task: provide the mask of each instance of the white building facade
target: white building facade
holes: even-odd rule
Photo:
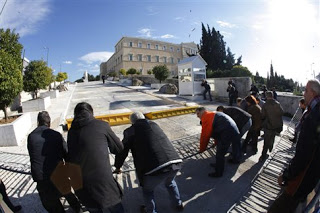
[[[196,55],[198,52],[197,46],[194,42],[177,44],[156,40],[134,37],[122,37],[115,46],[115,51],[108,61],[100,64],[100,75],[107,75],[111,72],[115,72],[119,73],[120,69],[125,69],[126,71],[131,68],[134,68],[142,74],[144,75],[148,74],[148,71],[153,69],[154,66],[165,64],[168,68],[170,72],[171,76],[178,76],[178,69],[177,64],[182,60],[190,55]]]

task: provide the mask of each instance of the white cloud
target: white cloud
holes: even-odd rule
[[[153,16],[151,15],[157,15],[159,13],[156,8],[152,6],[148,6],[146,9],[147,11],[147,15]]]
[[[170,34],[166,34],[161,36],[160,37],[160,38],[165,39],[175,38],[175,36]]]
[[[22,37],[26,35],[35,33],[39,29],[39,24],[47,18],[50,12],[50,0],[43,0],[39,1],[29,0],[9,0],[5,6],[0,18],[0,24],[1,28],[7,28],[16,29],[16,32]],[[1,10],[3,5],[4,1],[1,1]]]
[[[185,19],[185,17],[175,17],[174,20],[176,21],[183,22]]]
[[[113,52],[93,52],[89,53],[79,58],[82,61],[86,62],[87,64],[91,64],[95,62],[104,62],[106,61],[112,56]]]
[[[232,37],[232,33],[224,31],[220,31],[221,34],[226,38],[231,38]]]
[[[62,63],[67,64],[72,64],[72,61],[65,61]]]
[[[153,30],[149,28],[143,28],[139,30],[138,33],[142,34],[139,36],[148,37],[148,38],[152,37],[151,33]]]
[[[228,22],[222,21],[218,21],[216,22],[220,25],[218,26],[229,28],[233,28],[237,25],[232,24]]]

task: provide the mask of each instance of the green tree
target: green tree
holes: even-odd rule
[[[213,26],[212,30],[207,24],[207,30],[202,22],[202,37],[200,41],[200,45],[198,46],[199,52],[202,57],[207,63],[207,68],[213,71],[221,70],[218,72],[223,74],[224,71],[231,70],[234,65],[241,65],[242,61],[242,56],[239,57],[235,63],[234,55],[229,47],[228,47],[226,52],[226,43],[223,39],[223,35],[218,31],[217,32]]]
[[[160,82],[160,83],[166,79],[167,79],[169,75],[169,71],[166,65],[158,65],[154,67],[153,66],[152,72],[154,73],[156,80],[157,78]]]
[[[0,109],[4,112],[5,120],[8,120],[7,108],[13,101],[16,96],[21,92],[23,87],[22,74],[22,63],[21,54],[23,47],[19,42],[19,35],[9,29],[5,30],[0,28]]]
[[[64,77],[63,81],[64,79],[64,81],[68,79],[68,75],[67,72],[63,72]]]
[[[147,73],[148,74],[150,75],[153,74],[152,70],[148,70]]]
[[[126,70],[123,68],[121,68],[119,72],[121,74],[124,76],[126,75]]]
[[[58,72],[57,77],[56,75],[56,80],[57,82],[61,82],[65,80],[65,76],[63,72]]]
[[[38,90],[42,89],[46,89],[47,86],[51,83],[52,77],[52,69],[48,67],[44,61],[42,60],[34,60],[36,61],[31,61],[27,67],[26,66],[25,74],[23,78],[23,87],[25,91],[29,92],[33,92],[34,96],[34,98],[37,98],[37,94]]]
[[[137,73],[137,70],[134,68],[130,68],[129,70],[128,68],[127,74],[131,74],[132,75]]]
[[[252,74],[247,67],[246,67],[239,65],[235,65],[237,66],[233,66],[233,68],[231,70],[231,76],[229,77],[251,77],[252,75]]]

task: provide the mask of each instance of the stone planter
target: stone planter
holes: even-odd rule
[[[152,83],[151,85],[151,89],[160,89],[163,85],[164,87],[165,83],[160,83],[162,84],[158,83]]]
[[[27,112],[42,111],[47,109],[51,104],[51,100],[49,96],[48,97],[36,99],[35,100],[31,100],[24,102],[22,102],[22,108],[23,112]]]
[[[26,113],[22,114],[15,120],[12,123],[0,125],[0,146],[17,146],[21,144],[22,140],[26,138],[32,125],[30,113]]]
[[[40,94],[40,98],[50,97],[52,99],[57,98],[59,95],[59,90],[51,90],[53,91],[48,91]]]

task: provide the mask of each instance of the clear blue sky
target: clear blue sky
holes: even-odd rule
[[[242,55],[243,63],[254,74],[258,71],[260,75],[266,77],[272,60],[274,69],[278,74],[302,83],[313,76],[313,69],[317,76],[320,72],[320,0],[184,0],[138,0],[45,0],[8,0],[4,8],[5,0],[0,0],[0,7],[3,11],[0,17],[0,28],[15,28],[20,35],[20,42],[24,45],[25,55],[29,60],[47,59],[47,50],[43,47],[49,47],[49,64],[55,70],[55,74],[60,71],[67,72],[71,81],[81,78],[86,70],[91,74],[98,75],[100,62],[107,60],[112,54],[114,50],[114,46],[122,36],[135,36],[162,40],[174,43],[188,42],[193,41],[199,44],[201,37],[201,23],[208,24],[221,32],[236,58]]]

